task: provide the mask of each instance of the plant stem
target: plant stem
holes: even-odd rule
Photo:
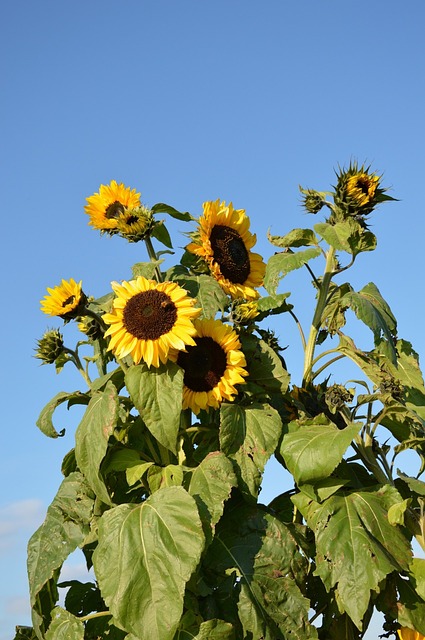
[[[88,374],[84,368],[82,364],[78,354],[76,350],[75,351],[64,346],[64,351],[70,355],[73,362],[80,373],[86,382],[89,388],[91,388],[92,382]]]
[[[156,263],[158,262],[158,258],[157,256],[151,240],[149,236],[144,239],[147,250],[149,257],[152,262]],[[162,282],[162,277],[161,272],[157,264],[155,266],[155,273],[156,279],[158,283]]]
[[[110,611],[101,611],[77,618],[83,622],[92,619],[104,616],[110,616],[112,615]]]
[[[334,273],[335,253],[335,249],[330,246],[327,256],[324,274],[320,286],[318,299],[310,330],[309,336],[305,351],[303,382],[303,386],[310,382],[312,375],[312,365],[317,336],[321,325],[323,312],[327,302],[329,288],[332,277]]]

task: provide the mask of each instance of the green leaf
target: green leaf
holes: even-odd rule
[[[131,398],[142,419],[153,436],[166,448],[176,454],[177,448],[177,436],[180,424],[180,418],[182,406],[183,382],[183,370],[172,362],[168,363],[157,368],[150,368],[144,363],[129,368],[125,376],[125,382]]]
[[[270,295],[275,295],[279,281],[291,271],[300,268],[312,259],[320,255],[321,251],[319,247],[315,247],[294,253],[290,252],[277,253],[270,258],[267,264],[264,282],[264,286]]]
[[[284,236],[273,236],[268,232],[267,236],[269,241],[274,245],[278,247],[285,248],[291,247],[296,248],[303,246],[318,246],[318,240],[312,229],[302,229],[298,228],[293,230]]]
[[[156,492],[140,505],[120,505],[106,512],[99,521],[99,543],[93,555],[94,568],[103,598],[117,622],[127,631],[133,633],[141,640],[172,640],[182,614],[185,585],[198,564],[204,544],[202,527],[194,499],[181,487],[167,487]]]
[[[170,464],[164,467],[160,467],[155,465],[149,465],[148,476],[147,476],[149,487],[152,493],[164,487],[182,486],[184,473],[182,466]]]
[[[197,306],[202,307],[202,312],[201,317],[208,318],[214,318],[218,311],[223,311],[228,304],[228,297],[215,279],[211,276],[203,274],[203,275],[180,277],[175,278],[183,288],[187,290],[191,296],[197,300]]]
[[[141,262],[137,263],[132,266],[132,270],[133,278],[137,278],[137,277],[141,276],[147,279],[153,279],[155,275],[156,269],[159,269],[162,262],[162,260],[153,261],[153,260],[149,262]]]
[[[89,525],[92,517],[94,502],[91,492],[82,474],[78,472],[74,472],[64,479],[52,503],[48,508],[45,520],[32,536],[28,545],[28,559],[27,563],[30,591],[30,602],[34,610],[33,617],[34,627],[39,629],[43,622],[41,617],[43,613],[40,609],[44,598],[50,599],[49,594],[51,590],[55,591],[58,572],[66,558],[79,546],[81,546],[90,529]]]
[[[361,423],[353,424],[340,430],[322,414],[314,418],[303,421],[296,430],[285,434],[282,440],[280,451],[288,468],[298,485],[311,484],[328,478],[340,462],[346,450],[361,428]]]
[[[390,525],[387,517],[388,509],[394,504],[401,502],[401,497],[393,487],[386,485],[376,491],[362,491],[333,496],[321,504],[312,501],[302,494],[297,494],[292,499],[306,519],[308,526],[315,532],[316,548],[316,567],[315,574],[321,578],[327,590],[334,589],[340,611],[347,613],[360,630],[362,619],[369,605],[370,591],[379,591],[379,583],[392,571],[407,571],[411,560],[410,544],[401,527]]]
[[[276,449],[282,430],[282,425],[280,417],[277,411],[268,405],[255,404],[248,407],[244,407],[233,404],[222,404],[220,414],[221,425],[220,430],[220,445],[223,452],[236,463],[236,471],[239,481],[239,487],[250,499],[257,497],[265,465],[267,461]]]
[[[410,568],[410,571],[414,580],[415,589],[420,598],[425,601],[425,559],[421,558],[413,558]]]
[[[425,602],[417,593],[411,580],[407,581],[397,574],[396,578],[399,595],[399,600],[397,603],[397,618],[401,626],[406,626],[414,629],[420,634],[425,635]]]
[[[391,362],[396,363],[397,357],[393,337],[397,328],[396,321],[390,309],[374,283],[370,283],[357,293],[353,291],[348,292],[341,300],[341,304],[351,308],[356,313],[357,317],[361,320],[373,331],[374,337],[375,345],[380,347]]]
[[[181,221],[190,221],[195,219],[187,212],[183,213],[168,205],[163,203],[156,203],[150,210],[155,214],[162,213],[166,213],[172,217]]]
[[[72,393],[60,392],[43,408],[36,423],[39,429],[47,436],[53,438],[61,437],[65,434],[65,429],[63,429],[58,433],[54,427],[52,420],[53,414],[57,407],[65,402],[73,400],[74,403],[87,404],[89,399],[86,395],[77,391]]]
[[[64,609],[58,606],[52,612],[52,621],[46,634],[45,640],[84,640],[84,627],[83,623],[70,613]]]
[[[233,626],[229,623],[218,619],[210,619],[200,625],[198,634],[192,640],[235,640],[235,634]]]
[[[193,496],[197,504],[198,508],[204,528],[204,532],[207,540],[211,541],[213,534],[214,536],[215,526],[223,514],[224,504],[226,500],[230,497],[231,489],[237,486],[237,479],[234,472],[232,463],[222,452],[214,452],[207,455],[193,472],[190,481],[189,490],[189,494]]]
[[[124,385],[124,373],[121,367],[117,368],[102,376],[101,376],[93,381],[91,388],[92,391],[101,391],[105,388],[107,384],[110,380],[119,391]]]
[[[155,223],[155,224],[152,230],[151,235],[156,238],[156,239],[167,247],[171,249],[173,248],[171,238],[167,229],[162,220]]]
[[[208,572],[215,576],[229,575],[231,571],[235,571],[241,588],[238,603],[239,616],[244,629],[244,638],[266,638],[270,640],[284,639],[290,637],[299,640],[317,637],[317,632],[308,622],[309,600],[303,597],[292,577],[292,571],[295,564],[302,559],[297,550],[297,545],[289,528],[262,508],[241,503],[224,514],[217,528],[215,537],[207,552],[205,561]]]
[[[108,382],[103,392],[95,392],[76,431],[76,445],[75,450],[76,460],[79,468],[85,476],[92,489],[101,500],[107,504],[111,504],[111,500],[100,469],[101,464],[106,454],[109,438],[112,434],[117,423],[119,406],[117,391],[112,382]]]
[[[132,466],[126,469],[126,479],[129,486],[132,486],[138,482],[154,463],[152,462],[144,462]]]
[[[376,238],[373,233],[367,230],[353,218],[349,218],[341,222],[335,224],[325,223],[319,223],[314,226],[315,231],[331,246],[338,251],[344,251],[356,256],[359,252],[371,251],[375,249],[377,244]]]
[[[290,295],[290,293],[283,293],[269,296],[262,297],[256,302],[257,308],[261,315],[261,317],[271,315],[279,314],[289,310],[293,307],[287,303],[286,300]]]
[[[254,351],[249,354],[248,362],[249,380],[255,382],[255,384],[261,387],[268,393],[277,393],[281,394],[285,393],[289,385],[290,377],[279,356],[263,339],[254,341]]]

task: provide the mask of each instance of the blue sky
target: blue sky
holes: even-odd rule
[[[0,640],[12,639],[15,624],[29,624],[26,573],[26,541],[42,520],[61,480],[60,466],[63,455],[71,448],[78,411],[57,411],[57,425],[68,429],[62,440],[47,440],[34,425],[40,409],[57,391],[83,388],[71,367],[59,375],[33,358],[35,343],[47,327],[62,326],[42,314],[38,305],[47,288],[72,277],[83,281],[84,291],[97,297],[110,291],[110,281],[129,278],[131,264],[146,258],[142,248],[117,238],[102,238],[88,227],[84,199],[113,178],[141,191],[144,203],[165,202],[199,216],[203,201],[220,198],[246,210],[258,239],[258,249],[267,259],[275,249],[265,240],[268,228],[276,236],[316,222],[300,208],[298,185],[325,190],[334,184],[334,170],[354,158],[371,164],[399,201],[382,206],[373,214],[372,229],[378,238],[378,250],[360,257],[349,278],[356,289],[373,280],[399,320],[399,331],[425,359],[423,274],[424,94],[424,37],[425,5],[419,0],[402,5],[397,1],[281,0],[135,0],[45,1],[18,0],[3,4],[0,44],[1,86],[3,229],[0,239],[2,270],[7,287],[1,320],[3,340],[2,393],[3,419],[0,510]],[[295,273],[282,282],[304,323],[310,320],[314,297],[305,273]],[[288,316],[276,327],[294,383],[299,382],[302,358],[298,338]],[[266,475],[265,500],[284,489],[285,477],[272,465]],[[177,248],[185,243],[183,222],[169,225]],[[369,334],[359,333],[365,349],[371,346]],[[82,559],[75,557],[73,578],[81,569]],[[341,369],[341,382],[352,373]],[[377,637],[379,625],[368,636]]]

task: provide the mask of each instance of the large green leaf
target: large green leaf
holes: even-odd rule
[[[53,414],[57,407],[65,402],[73,401],[73,403],[87,404],[89,400],[88,396],[77,391],[72,393],[60,392],[50,400],[48,404],[42,410],[36,423],[40,430],[49,437],[55,438],[63,436],[65,432],[64,428],[58,433],[55,428],[52,421]]]
[[[250,349],[248,360],[249,381],[253,381],[257,385],[261,387],[268,393],[277,393],[281,394],[285,393],[288,387],[290,379],[290,375],[284,367],[281,359],[277,353],[263,340],[255,340],[253,350]]]
[[[30,589],[30,601],[34,611],[33,616],[34,628],[39,629],[43,624],[43,613],[40,609],[45,599],[49,599],[49,590],[55,591],[58,572],[68,555],[81,545],[90,529],[89,525],[92,515],[94,502],[92,494],[82,474],[78,472],[73,472],[63,480],[56,496],[47,511],[46,517],[43,523],[32,536],[28,545],[28,559],[27,563]]]
[[[85,476],[92,489],[99,498],[107,504],[111,504],[111,500],[100,470],[100,466],[106,454],[109,438],[112,434],[118,419],[118,398],[116,388],[112,382],[108,382],[103,392],[95,392],[77,429],[76,436],[75,456],[79,468]]]
[[[399,595],[399,601],[397,604],[398,622],[403,626],[409,627],[416,630],[420,634],[425,635],[425,602],[418,594],[411,580],[405,580],[404,577],[397,575],[396,578]]]
[[[102,595],[112,614],[125,630],[134,634],[141,640],[172,640],[182,614],[185,585],[198,564],[204,544],[202,527],[195,501],[182,487],[166,487],[156,492],[140,505],[127,504],[116,507],[106,512],[99,521],[99,542],[93,556],[93,564]]]
[[[391,362],[396,363],[397,357],[393,337],[397,328],[396,321],[389,307],[381,295],[377,287],[372,283],[370,283],[358,292],[351,291],[346,293],[341,300],[341,304],[351,308],[356,313],[357,317],[361,320],[372,330],[374,337],[375,345],[380,347],[384,354],[389,358]]]
[[[308,624],[309,601],[303,597],[293,578],[293,569],[301,559],[297,550],[297,545],[289,528],[262,508],[247,505],[242,503],[226,512],[218,524],[215,537],[207,552],[205,563],[208,572],[220,576],[229,575],[232,570],[236,571],[240,588],[238,603],[239,616],[244,629],[244,637],[263,638],[270,640],[285,639],[289,637],[299,640],[317,637],[316,630]]]
[[[197,299],[198,306],[202,308],[202,317],[209,319],[215,317],[218,311],[224,310],[228,303],[228,297],[215,279],[211,275],[202,274],[202,275],[178,277],[174,278],[180,285],[187,290],[192,297]]]
[[[177,436],[180,424],[180,418],[182,406],[183,382],[183,370],[175,364],[170,362],[157,368],[150,368],[144,363],[129,368],[125,376],[125,382],[131,398],[135,406],[147,427],[154,437],[166,448],[176,454]]]
[[[377,242],[375,235],[361,225],[353,218],[349,218],[336,224],[324,223],[319,223],[314,226],[315,231],[333,247],[338,251],[345,251],[355,256],[361,252],[368,251],[372,251],[376,248]]]
[[[292,247],[297,248],[303,246],[318,246],[318,239],[314,233],[314,231],[310,229],[304,229],[298,228],[293,230],[284,236],[274,236],[269,233],[267,235],[269,241],[275,246],[286,248]]]
[[[84,625],[79,619],[61,607],[56,607],[52,612],[52,621],[46,634],[45,640],[84,640]]]
[[[236,471],[239,481],[239,488],[248,496],[255,498],[257,497],[265,465],[267,461],[276,449],[282,430],[282,424],[278,412],[267,404],[254,404],[248,407],[231,404],[222,404],[220,414],[221,423],[220,430],[220,445],[223,452],[236,463]]]
[[[291,271],[300,268],[312,259],[320,255],[321,251],[320,247],[315,247],[294,253],[292,252],[284,252],[273,255],[268,261],[264,280],[264,285],[269,294],[273,295],[275,294],[280,280]]]
[[[163,203],[157,203],[150,209],[154,214],[161,213],[166,213],[172,217],[181,221],[189,221],[195,219],[187,212],[181,212],[177,210],[171,206]]]
[[[391,572],[408,571],[411,558],[410,544],[401,527],[390,525],[387,517],[388,509],[393,505],[402,501],[401,497],[393,487],[386,485],[376,491],[363,491],[334,495],[320,505],[299,493],[292,499],[306,519],[308,526],[315,532],[316,548],[316,573],[322,580],[327,590],[334,589],[340,610],[347,613],[360,630],[362,619],[369,605],[370,591],[379,591],[379,583]]]
[[[188,491],[194,498],[197,504],[201,519],[204,525],[204,530],[207,540],[211,540],[216,525],[222,515],[225,501],[229,498],[232,487],[237,486],[237,479],[233,470],[232,462],[221,452],[214,452],[207,455],[193,472],[190,481]]]
[[[361,428],[361,423],[349,425],[341,431],[323,415],[314,418],[306,420],[301,424],[291,423],[291,429],[295,429],[284,435],[280,448],[280,452],[284,459],[288,469],[294,477],[297,484],[314,483],[328,478],[340,462],[345,452]]]

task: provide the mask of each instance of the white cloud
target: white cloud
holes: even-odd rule
[[[37,499],[27,499],[14,502],[0,508],[0,550],[8,549],[14,546],[18,536],[22,534],[27,538],[38,528],[45,518],[46,510],[42,501]]]

